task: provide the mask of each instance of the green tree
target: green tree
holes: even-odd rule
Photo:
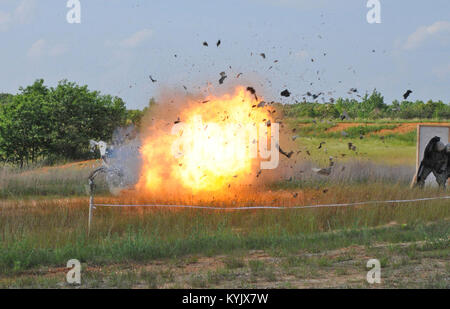
[[[35,84],[24,89],[20,89],[21,93],[15,96],[10,100],[0,106],[0,148],[3,159],[23,166],[25,163],[36,162],[39,157],[47,154],[50,143],[51,126],[49,122],[49,116],[51,112],[51,106],[46,99],[44,88],[40,87],[40,83],[38,80]],[[35,86],[40,90],[38,91],[29,90]]]
[[[144,114],[144,111],[138,110],[127,110],[126,113],[127,114],[126,119],[126,125],[136,125],[134,126],[139,127],[141,126],[141,122]]]
[[[5,104],[11,101],[14,96],[12,94],[4,93],[0,93],[0,105]]]
[[[359,105],[358,117],[363,118],[380,118],[383,112],[387,106],[384,102],[384,97],[375,89],[370,96],[366,93],[362,101]]]
[[[81,86],[65,80],[61,81],[56,88],[47,88],[44,84],[44,80],[40,79],[32,85],[25,88],[19,88],[19,94],[15,96],[3,96],[4,100],[0,103],[0,154],[2,160],[19,164],[21,166],[44,158],[52,160],[60,158],[69,159],[75,159],[88,158],[91,154],[88,149],[89,139],[98,139],[107,140],[111,139],[114,130],[126,123],[126,111],[125,104],[121,98],[101,94],[96,91],[91,91],[85,86]]]
[[[89,91],[87,86],[80,86],[74,83],[64,80],[59,83],[57,87],[51,89],[50,98],[53,108],[52,119],[54,128],[52,134],[52,139],[51,152],[56,155],[66,158],[73,159],[86,158],[89,154],[88,143],[89,139],[108,140],[110,139],[115,128],[122,126],[126,123],[126,111],[125,104],[121,98],[105,95],[101,95],[96,91]]]

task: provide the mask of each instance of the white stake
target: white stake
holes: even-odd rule
[[[89,203],[89,211],[88,228],[88,235],[89,237],[91,226],[93,214],[94,205],[93,186],[93,180],[89,179],[90,196]]]

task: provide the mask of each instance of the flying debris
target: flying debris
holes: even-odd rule
[[[357,146],[353,145],[353,143],[349,142],[348,145],[348,149],[354,151],[356,151],[356,147]]]
[[[335,163],[333,160],[335,159],[333,158],[335,157],[331,156],[329,158],[330,163],[330,167],[333,167]]]
[[[411,90],[407,90],[405,94],[404,92],[403,98],[406,100],[410,95],[413,91]]]
[[[265,106],[266,104],[266,102],[265,101],[261,101],[256,107],[261,108]]]
[[[248,88],[247,86],[247,91],[248,91],[252,94],[256,94],[256,92],[254,88],[249,86]]]
[[[346,111],[343,111],[343,112],[340,117],[342,121],[343,120],[350,120],[350,117]]]
[[[293,196],[293,198],[297,198],[298,197],[298,193],[294,193]]]
[[[281,96],[286,97],[290,97],[291,94],[287,89],[281,92]]]
[[[152,78],[152,77],[153,76],[149,75],[150,80],[154,83],[158,81],[157,80]]]
[[[312,168],[312,171],[320,175],[329,176],[331,174],[333,166],[334,166],[334,162],[333,160],[334,158],[330,156],[329,161],[330,161],[329,166],[328,168]]]
[[[221,72],[220,75],[221,77],[219,81],[219,84],[223,84],[224,80],[228,77],[227,76],[225,72]]]
[[[326,144],[326,142],[321,142],[319,146],[318,145],[318,149],[321,149],[324,144]]]
[[[279,148],[279,152],[288,158],[292,158],[291,157],[294,152],[292,151],[288,153],[287,153],[280,148],[282,147],[277,147]]]
[[[315,100],[321,95],[323,95],[323,93],[321,92],[317,94],[312,94],[312,93],[308,91],[306,94],[307,96],[312,97],[313,97],[314,101]]]
[[[252,87],[248,86],[246,90],[248,91],[255,96],[255,99],[258,100],[258,98],[256,94],[256,90]]]
[[[265,53],[260,53],[260,56],[264,59],[266,59],[266,57]]]
[[[203,41],[203,46],[204,46],[208,47],[208,43],[205,41],[204,43]]]
[[[217,47],[219,47],[221,43],[221,40],[219,39],[216,44]]]
[[[331,175],[332,167],[327,167],[329,168],[321,168],[323,169],[317,168],[312,168],[312,171],[320,175],[327,176]]]
[[[237,74],[236,78],[238,78],[244,73],[240,73],[238,74]]]
[[[319,96],[323,94],[321,91],[320,93],[312,95],[313,99],[316,100]]]

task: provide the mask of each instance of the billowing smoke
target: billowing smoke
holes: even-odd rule
[[[139,151],[140,147],[140,139],[136,128],[132,125],[124,128],[118,128],[114,131],[112,141],[108,146],[106,155],[107,157],[106,161],[108,165],[108,170],[106,174],[106,179],[111,193],[118,194],[121,190],[133,187],[138,182],[141,167],[142,159]]]

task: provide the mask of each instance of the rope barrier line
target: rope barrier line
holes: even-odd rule
[[[98,207],[138,207],[181,208],[203,209],[216,210],[242,210],[265,209],[273,209],[277,210],[286,209],[302,209],[313,208],[336,207],[343,207],[364,205],[375,204],[383,204],[406,203],[436,200],[450,199],[450,196],[444,196],[442,197],[436,197],[415,199],[403,200],[370,201],[338,204],[306,205],[308,206],[260,206],[238,207],[224,207],[208,206],[186,205],[176,205],[154,204],[144,204],[140,205],[128,204],[94,204],[91,206]]]
[[[338,204],[306,205],[308,206],[267,206],[233,207],[200,206],[196,205],[175,205],[153,204],[144,204],[140,205],[130,204],[94,204],[94,199],[92,194],[89,201],[89,211],[88,234],[90,233],[93,214],[93,210],[97,207],[143,207],[166,208],[180,208],[214,210],[223,210],[227,211],[236,210],[246,210],[269,209],[273,210],[294,209],[322,208],[329,207],[344,207],[377,204],[393,204],[397,203],[400,204],[424,201],[439,200],[450,199],[450,196],[424,198],[404,200],[396,200],[374,201],[359,202]]]

